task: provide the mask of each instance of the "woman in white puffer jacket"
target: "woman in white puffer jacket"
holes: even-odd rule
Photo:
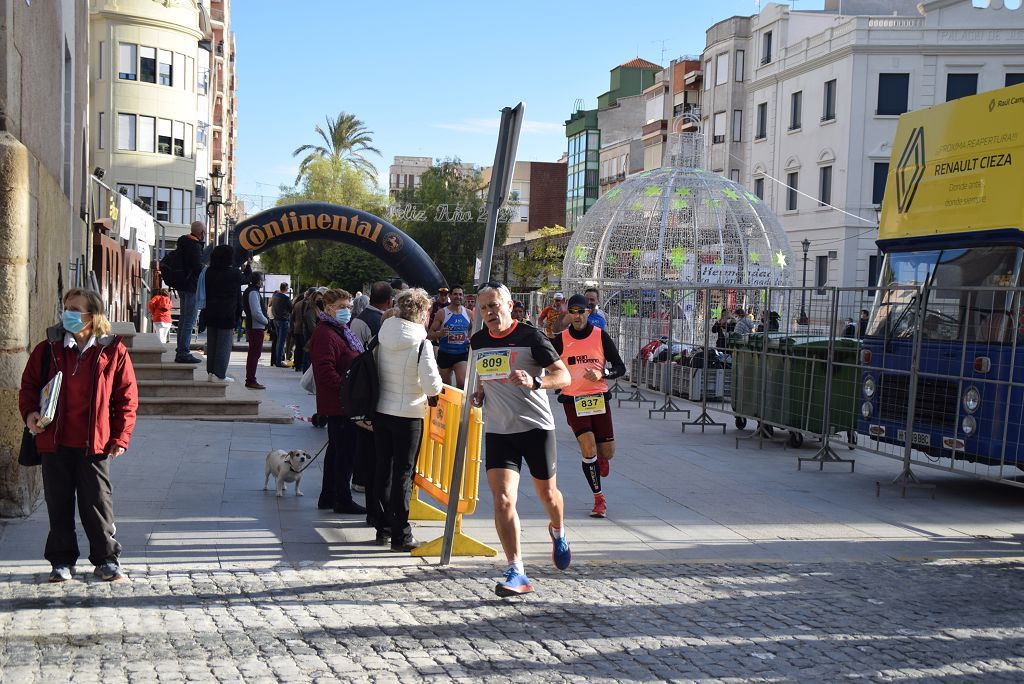
[[[432,345],[427,341],[425,324],[431,303],[426,291],[417,288],[403,291],[395,298],[396,315],[384,320],[377,337],[376,359],[379,378],[379,398],[373,428],[377,459],[375,464],[374,485],[368,493],[367,518],[377,520],[377,543],[383,545],[390,539],[392,550],[408,552],[421,544],[412,535],[408,519],[413,473],[423,432],[423,420],[428,410],[428,397],[434,397],[442,391],[442,382],[433,353]]]

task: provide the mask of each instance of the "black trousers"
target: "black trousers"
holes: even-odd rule
[[[353,484],[360,485],[369,489],[373,483],[375,470],[376,448],[372,431],[357,427],[358,441],[352,479]]]
[[[347,417],[337,416],[327,416],[328,441],[323,466],[323,480],[319,503],[323,506],[333,505],[334,507],[343,506],[353,501],[350,487],[351,483],[357,436],[356,431],[360,429]]]
[[[368,517],[377,521],[378,532],[390,531],[393,544],[412,536],[409,521],[409,512],[413,473],[422,437],[423,420],[418,418],[407,418],[378,413],[374,418],[374,439],[377,451],[374,482],[371,499],[367,498]]]
[[[81,522],[90,544],[89,560],[96,566],[106,563],[117,563],[121,548],[114,536],[116,530],[114,519],[111,482],[109,476],[109,460],[105,455],[86,456],[84,449],[58,447],[56,454],[42,454],[42,470],[44,493],[50,527],[45,546],[44,557],[53,565],[74,565],[80,556],[75,525],[75,512],[76,496]]]

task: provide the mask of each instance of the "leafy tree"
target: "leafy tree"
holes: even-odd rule
[[[422,174],[419,186],[405,188],[397,198],[398,204],[412,204],[422,211],[422,219],[398,219],[394,222],[413,238],[434,260],[442,274],[449,283],[468,284],[472,282],[476,256],[482,250],[486,223],[479,219],[484,215],[486,202],[480,195],[480,182],[477,175],[467,176],[457,159],[449,159],[437,164]],[[508,228],[507,223],[498,223],[495,245],[503,244]]]
[[[270,249],[259,256],[260,268],[267,272],[288,273],[303,287],[318,285],[344,288],[354,293],[366,284],[392,276],[394,271],[374,256],[354,246],[321,240],[286,243]],[[378,215],[384,212],[385,195],[346,159],[323,158],[311,161],[302,177],[303,186],[295,188],[281,187],[282,193],[277,206],[309,201],[318,201],[347,206]]]
[[[293,158],[307,152],[300,164],[295,184],[298,185],[306,171],[315,160],[326,159],[334,162],[346,160],[373,182],[376,178],[377,170],[371,162],[366,158],[365,153],[373,153],[381,156],[379,150],[372,146],[372,134],[358,118],[351,114],[340,112],[336,118],[326,117],[327,132],[318,124],[314,126],[314,130],[322,139],[324,144],[306,144],[299,147],[293,152]]]
[[[527,290],[535,288],[547,290],[551,282],[560,278],[565,252],[564,244],[555,238],[564,234],[568,231],[561,225],[540,229],[540,236],[523,244],[525,256],[513,260],[510,267],[511,275],[510,280],[515,289]]]

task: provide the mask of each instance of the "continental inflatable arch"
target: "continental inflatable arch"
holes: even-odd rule
[[[319,202],[308,202],[275,207],[247,218],[237,224],[232,235],[235,262],[238,266],[249,257],[278,245],[294,241],[323,239],[353,245],[377,257],[391,268],[407,283],[434,292],[439,288],[446,286],[446,282],[434,262],[418,244],[402,231],[380,217],[350,207]]]

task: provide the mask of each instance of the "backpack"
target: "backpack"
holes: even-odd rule
[[[379,388],[379,376],[374,351],[379,343],[375,336],[370,341],[363,352],[354,359],[347,370],[341,386],[341,402],[352,419],[372,420],[376,411],[380,393]],[[426,340],[420,344],[417,356],[417,364],[422,356]]]
[[[159,261],[159,268],[161,277],[168,287],[175,290],[179,290],[187,284],[187,280],[182,261],[181,251],[177,248],[169,252]]]
[[[377,345],[377,338],[372,338],[364,351],[353,360],[343,378],[340,393],[341,403],[348,413],[350,418],[372,419],[375,413],[379,396],[379,378],[376,361],[373,352]]]

